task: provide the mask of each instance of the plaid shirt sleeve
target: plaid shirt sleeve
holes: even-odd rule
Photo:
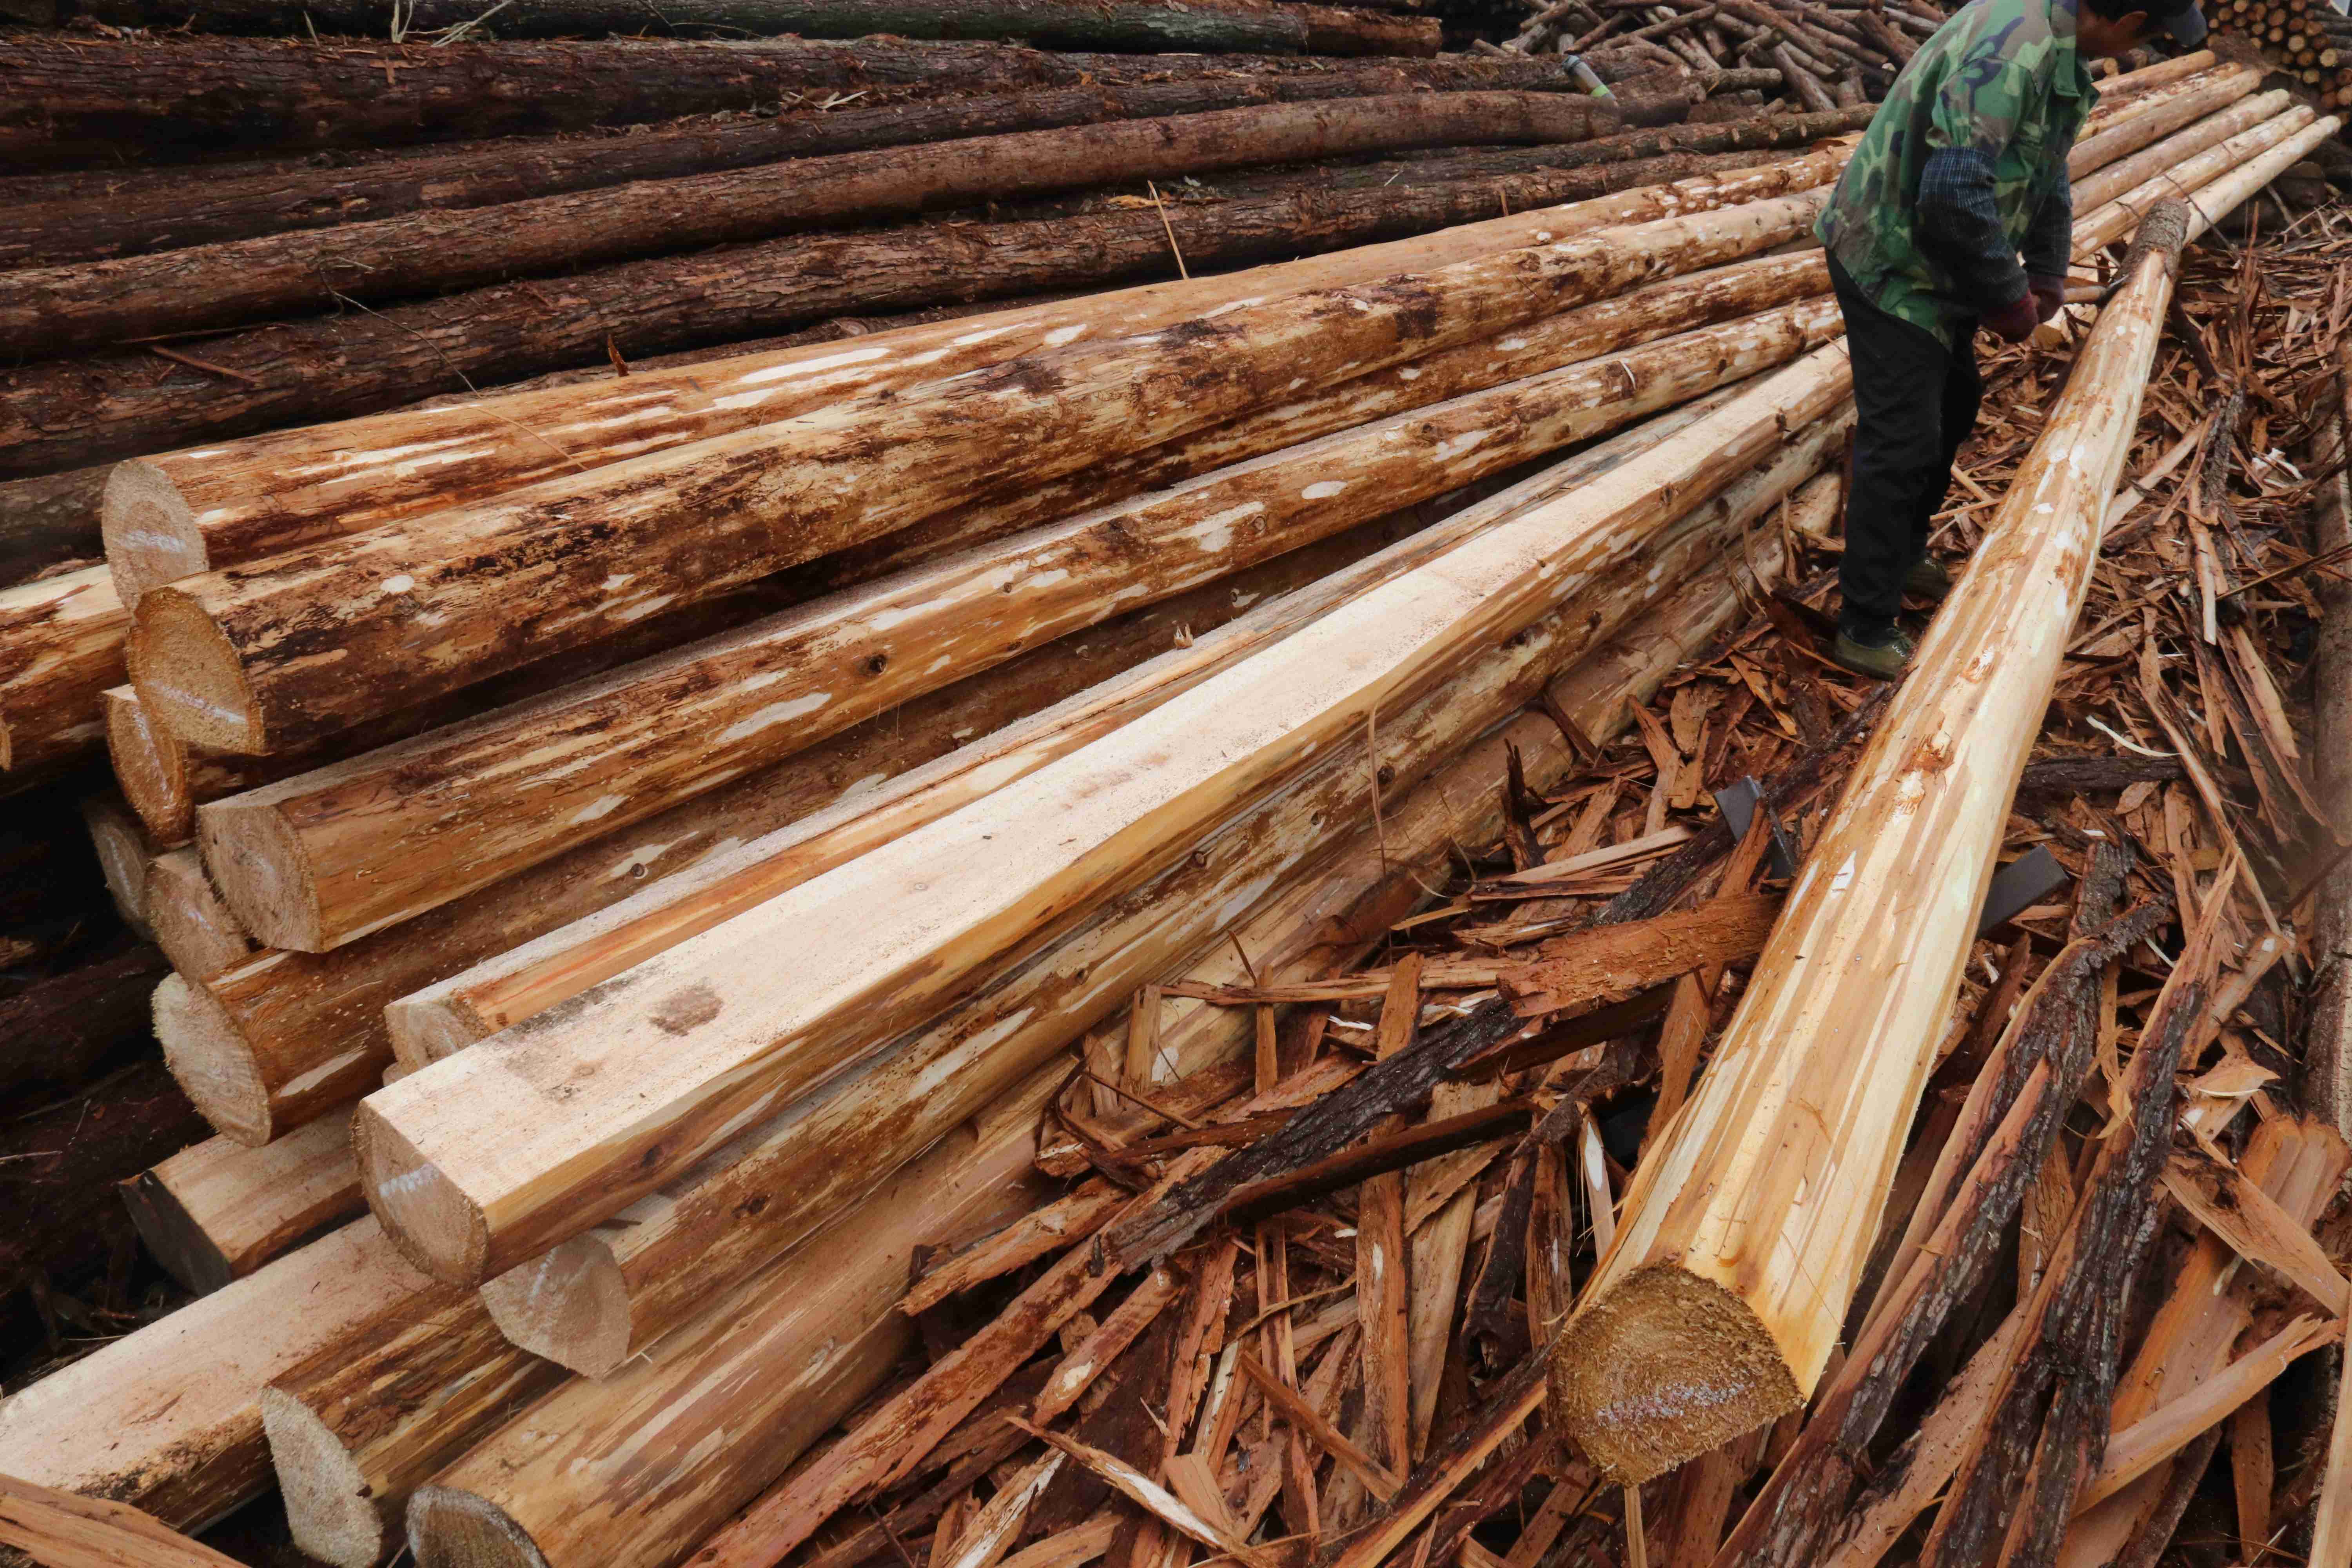
[[[1993,158],[1975,147],[1947,146],[1933,151],[1923,166],[1918,198],[1918,231],[1923,243],[1957,280],[1969,304],[1982,314],[2010,306],[2028,293],[2026,274],[2002,227],[1995,197],[1996,182]]]
[[[2022,244],[2024,269],[2030,278],[2063,278],[2071,260],[2073,217],[2072,194],[2069,184],[2063,177],[2036,207]]]

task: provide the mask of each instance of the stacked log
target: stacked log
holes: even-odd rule
[[[1472,1236],[1528,1234],[1525,1336],[1565,1312],[1569,1186],[1619,1241],[1598,1290],[1650,1239],[1645,1196],[1750,1064],[1734,1044],[1694,1083],[1710,997],[1651,946],[1752,955],[1778,900],[1748,889],[1770,840],[1750,832],[1705,920],[1679,910],[1535,992],[1481,960],[1339,979],[1439,879],[1456,835],[1504,834],[1519,877],[1544,872],[1528,803],[1636,717],[1635,705],[1824,525],[1852,405],[1821,260],[1801,244],[1842,147],[1334,257],[706,364],[148,457],[111,482],[108,569],[29,585],[0,711],[37,768],[86,757],[97,712],[136,809],[106,807],[119,892],[176,969],[153,1002],[170,1067],[221,1136],[156,1164],[127,1194],[143,1235],[201,1300],[0,1407],[0,1470],[124,1497],[193,1529],[258,1490],[265,1435],[302,1545],[334,1563],[533,1561],[773,1562],[845,1507],[945,1465],[938,1505],[910,1502],[939,1561],[996,1561],[1024,1535],[1066,1525],[1071,1563],[1112,1544],[1070,1483],[1107,1477],[1174,1529],[1240,1559],[1265,1507],[1349,1531],[1350,1567],[1392,1552],[1540,1398],[1540,1360],[1482,1413],[1440,1385],[1454,1305],[1517,1289]],[[1395,1174],[1389,1145],[1440,1155],[1580,1111],[1466,1079],[1441,1084],[1430,1130],[1333,1100],[1426,1068],[1420,989],[1505,988],[1533,1017],[1601,975],[1669,981],[1685,1076],[1621,1217],[1597,1131],[1541,1134],[1489,1194]],[[2252,190],[2333,130],[2231,70],[2189,72],[2118,98],[2083,142],[2083,252],[2130,228],[2154,182]],[[1235,1249],[1223,1242],[1120,1284],[1217,1215],[1267,1215],[1362,1181],[1349,1248],[1274,1224],[1252,1253],[1262,1312],[1286,1300],[1282,1259],[1348,1254],[1363,1273],[1310,1375],[1287,1316],[1218,1371],[1199,1465],[1178,1463],[1226,1321]],[[1118,1179],[1082,1192],[1089,1233],[962,1348],[901,1295],[916,1250],[1019,1220],[1076,1157]],[[1354,1165],[1273,1170],[1204,1209],[1192,1183],[1291,1116],[1373,1134]],[[1887,12],[1781,3],[1768,53],[1791,82],[1836,42],[1891,63],[1912,34]],[[81,286],[213,267],[246,310],[301,303],[253,260],[291,228],[166,259],[77,264]],[[1272,998],[1387,997],[1366,1053],[1286,1058]],[[2017,616],[2047,574],[2006,555],[1998,534],[1912,685],[1939,687],[1954,625]],[[2094,394],[2154,339],[2138,259],[2077,367]],[[398,244],[495,229],[514,212],[453,205],[378,224],[380,288],[403,292]],[[1179,1371],[1160,1432],[1110,1437],[1114,1390],[1139,1361]],[[1480,141],[1441,91],[1396,109],[1414,129],[1363,149]],[[1532,1044],[1474,996],[1447,1071]],[[1980,819],[1937,831],[1953,909],[1974,916]],[[1685,43],[1767,8],[1743,0],[1633,21]],[[1864,785],[1929,744],[1901,703],[1855,773]],[[2146,1199],[2143,1138],[2092,1174],[2126,1220]],[[1218,1476],[1249,1388],[1273,1415],[1243,1474]],[[1141,148],[1186,126],[1108,116],[1081,141]],[[1367,97],[1285,122],[1368,123],[1392,110]],[[1062,1363],[1032,1389],[1004,1382],[1060,1333]],[[1383,1396],[1343,1419],[1338,1392],[1357,1365]],[[1962,1470],[1972,1500],[2007,1483],[1997,1454]],[[936,1364],[869,1405],[919,1341]],[[1000,1386],[1054,1447],[993,1421]],[[2052,1278],[2092,1279],[2091,1241],[2072,1241]],[[889,1545],[844,1522],[842,1564]],[[1534,129],[1591,109],[1517,101]],[[1320,1489],[1308,1431],[1349,1470]],[[1142,987],[1120,1047],[1096,1035]],[[1663,763],[1653,819],[1689,792]],[[1118,1131],[1171,1111],[1174,1143]],[[2153,1050],[2123,1093],[2170,1078]],[[1612,1478],[1637,1468],[1580,1435]]]
[[[2219,0],[2208,16],[2214,32],[2253,45],[2280,72],[2293,78],[2309,90],[2322,110],[2334,110],[2352,101],[2352,22],[2325,0]]]

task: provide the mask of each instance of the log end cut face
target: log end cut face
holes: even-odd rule
[[[408,1542],[419,1568],[548,1568],[547,1560],[520,1525],[493,1503],[474,1493],[449,1487],[429,1486],[420,1489],[409,1501],[407,1522]]]
[[[488,1240],[487,1223],[479,1209],[370,1102],[362,1102],[353,1120],[354,1150],[366,1199],[397,1250],[413,1265],[446,1283],[471,1289],[483,1283]]]
[[[100,529],[107,561],[123,605],[133,607],[149,589],[209,570],[204,536],[179,486],[163,468],[144,459],[119,463],[108,475],[100,495]]]
[[[105,712],[107,748],[119,787],[157,846],[166,847],[187,843],[193,830],[193,810],[189,798],[184,752],[175,739],[161,731],[145,707],[129,688],[108,690]]]
[[[629,1291],[621,1267],[604,1240],[592,1232],[564,1243],[484,1283],[479,1296],[500,1331],[515,1345],[583,1375],[602,1379],[617,1372],[632,1355]]]
[[[192,745],[213,751],[259,755],[268,750],[251,688],[234,644],[196,600],[173,587],[146,592],[135,613],[126,651],[132,683],[141,700],[173,732]]]
[[[1802,1398],[1769,1332],[1745,1302],[1721,1286],[1670,1265],[1656,1265],[1635,1272],[1570,1321],[1553,1347],[1548,1383],[1552,1420],[1615,1483],[1642,1483],[1800,1406]]]
[[[341,1568],[370,1568],[383,1560],[390,1544],[379,1504],[362,1469],[334,1434],[299,1398],[270,1387],[261,1393],[261,1416],[295,1544],[308,1556]]]
[[[257,1148],[268,1142],[276,1131],[271,1098],[252,1049],[226,1008],[204,986],[175,973],[160,984],[153,998],[153,1022],[169,1070],[198,1110],[216,1131],[236,1143]]]

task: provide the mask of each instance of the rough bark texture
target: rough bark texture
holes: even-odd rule
[[[0,40],[0,69],[12,89],[0,117],[0,155],[18,168],[120,161],[128,147],[176,161],[210,149],[361,146],[501,134],[539,133],[790,103],[808,89],[874,89],[914,84],[969,90],[1077,85],[1143,76],[1199,76],[1255,64],[1255,57],[1194,56],[1177,61],[1047,52],[995,44],[925,44],[884,37],[848,43],[391,43],[170,37],[124,40],[29,35]]]
[[[1148,495],[758,624],[572,692],[204,807],[201,830],[228,897],[260,940],[314,952],[496,880],[596,830],[620,826],[1053,637],[1444,492],[1790,358],[1839,330],[1833,307],[1820,301],[1781,309],[1423,408],[1410,404],[1473,383],[1689,324],[1715,290],[1685,289],[1671,318],[1665,284],[1649,310],[1572,311],[1522,333],[1524,352],[1476,344],[1462,366],[1422,361],[1418,376],[1337,399],[1327,423],[1381,413],[1385,390],[1409,409]],[[1751,275],[1764,294],[1807,286],[1818,277],[1809,258]]]
[[[7,588],[66,562],[95,561],[100,554],[100,499],[108,469],[100,466],[0,483],[0,588]]]
[[[842,225],[1092,184],[1113,168],[1127,181],[1417,146],[1579,141],[1620,124],[1619,113],[1600,100],[1554,93],[1413,93],[1315,103],[1252,105],[1196,114],[1024,132],[926,144],[919,158],[891,148],[758,164],[458,211],[420,213],[314,233],[275,235],[117,259],[0,272],[0,353],[51,356],[101,344],[334,308],[341,300],[397,299],[709,246],[755,242],[827,223]]]
[[[707,173],[791,159],[1136,118],[1195,113],[1245,104],[1322,100],[1423,89],[1511,91],[1555,88],[1565,73],[1557,61],[1364,66],[1344,71],[1217,77],[1077,87],[788,113],[772,118],[682,125],[624,138],[517,139],[336,163],[264,162],[221,164],[194,183],[184,173],[122,174],[102,190],[23,191],[7,232],[0,235],[0,265],[49,265],[377,220],[418,211],[473,208],[637,181]],[[1794,142],[1742,142],[1707,150]],[[8,492],[0,489],[0,517],[8,516]]]
[[[200,358],[234,374],[226,377],[128,350],[0,370],[0,477],[142,456],[278,426],[377,413],[438,394],[605,360],[609,343],[629,357],[771,333],[814,320],[1175,276],[1161,215],[1148,211],[1034,224],[940,225],[875,234],[823,235],[597,268],[571,277],[484,288],[443,300],[251,329],[205,342]],[[1216,268],[1342,249],[1491,217],[1500,198],[1490,180],[1430,188],[1338,193],[1169,209],[1165,218],[1189,267]],[[1572,170],[1526,178],[1508,194],[1515,207],[1539,206],[1646,184],[1648,171]]]
[[[811,38],[853,39],[885,34],[917,39],[1013,40],[1049,49],[1144,52],[1430,56],[1439,49],[1437,20],[1277,0],[677,0],[652,15],[628,0],[520,0],[478,29],[484,36],[511,38],[640,35],[653,26],[683,37],[796,36]],[[299,35],[305,11],[313,12],[318,28],[382,37],[389,20],[387,7],[363,0],[331,0],[308,7],[278,0],[95,0],[90,14],[160,27],[190,22],[208,31]],[[428,32],[471,21],[480,15],[463,0],[424,0],[405,24],[412,31]]]
[[[82,1079],[111,1052],[148,1034],[147,995],[166,969],[162,953],[144,944],[41,981],[0,1002],[0,1094],[33,1083],[71,1085]]]
[[[689,600],[924,520],[981,486],[1049,479],[1199,429],[1313,386],[1398,365],[1644,282],[1746,256],[1803,234],[1822,197],[1812,191],[1463,262],[1435,273],[1274,300],[1118,343],[1045,349],[992,371],[931,384],[924,394],[856,402],[546,485],[524,496],[435,513],[276,559],[268,568],[194,578],[144,595],[130,655],[140,691],[189,740],[250,753],[279,750],[624,628],[650,605]],[[1810,174],[1795,163],[1769,172],[1793,183]]]
[[[114,1192],[115,1184],[205,1136],[204,1123],[158,1061],[152,1058],[124,1069],[0,1129],[0,1210],[11,1217],[0,1233],[0,1295],[12,1294],[37,1273],[68,1279],[105,1262],[111,1248],[130,1240],[130,1221]],[[8,1453],[6,1420],[0,1418],[0,1456]],[[35,1480],[42,1479],[7,1465],[0,1469]]]
[[[289,550],[301,544],[813,409],[825,404],[1003,363],[1045,345],[1129,336],[1194,317],[1249,294],[1340,286],[1664,215],[1701,198],[1697,182],[1619,194],[1323,254],[1228,274],[987,311],[984,322],[959,321],[957,308],[939,308],[943,318],[890,326],[845,349],[831,338],[757,345],[621,377],[565,373],[547,384],[471,401],[438,403],[320,429],[301,429],[122,464],[110,479],[103,515],[110,565],[128,601],[155,584]],[[1165,235],[1129,234],[1156,266],[1169,266]],[[1724,174],[1718,201],[1760,187],[1745,175]],[[1486,210],[1485,189],[1457,191],[1466,217]],[[1182,210],[1172,216],[1183,245],[1196,238]],[[438,454],[429,466],[401,461],[404,449]],[[1604,172],[1639,178],[1654,160]]]
[[[255,1142],[372,1090],[393,1053],[382,1014],[392,1000],[606,906],[729,844],[754,837],[838,800],[859,784],[890,777],[952,751],[963,737],[989,732],[1142,661],[1186,636],[1199,636],[1239,614],[1236,597],[1279,594],[1330,572],[1386,542],[1402,521],[1374,525],[1049,647],[853,729],[781,764],[564,855],[430,914],[321,955],[265,950],[252,961],[200,983],[190,977],[192,1015],[159,1020],[167,1052],[179,1058],[215,1125],[243,1142]],[[315,1079],[298,1094],[281,1091],[307,1077]],[[318,1068],[340,1063],[331,1079],[318,1079]]]

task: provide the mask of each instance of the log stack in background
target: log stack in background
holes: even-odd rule
[[[1748,620],[1829,527],[1852,411],[1837,315],[1807,232],[1869,101],[1932,24],[1925,13],[1794,3],[1547,8],[1501,54],[1582,46],[1618,96],[1583,99],[1567,61],[1436,57],[1434,17],[1265,5],[1066,6],[1016,0],[989,32],[1111,51],[1192,43],[1261,56],[1064,55],[986,43],[509,43],[608,26],[594,5],[518,5],[443,47],[257,42],[284,17],[238,3],[91,15],[204,28],[175,39],[0,40],[49,96],[0,132],[47,163],[0,293],[5,372],[0,532],[60,569],[0,599],[0,738],[25,802],[79,796],[118,918],[157,943],[79,949],[22,1002],[85,1044],[26,1056],[17,1080],[72,1084],[113,1063],[107,1140],[67,1139],[82,1186],[121,1179],[138,1235],[194,1301],[0,1404],[0,1472],[126,1500],[194,1531],[279,1484],[296,1544],[328,1562],[728,1562],[861,1563],[912,1539],[952,1563],[1276,1555],[1279,1539],[1319,1533],[1367,1564],[1399,1548],[1465,1481],[1499,1510],[1542,1459],[1507,1441],[1541,1383],[1459,1352],[1538,1344],[1571,1300],[1565,1218],[1579,1183],[1596,1232],[1616,1226],[1597,1132],[1563,1162],[1557,1128],[1483,1175],[1496,1142],[1622,1086],[1616,1045],[1580,1092],[1539,1055],[1413,1095],[1424,987],[1486,1047],[1517,1049],[1495,956],[1650,858],[1730,841],[1671,824],[1704,798],[1643,703],[1717,635],[1796,637],[1822,585]],[[2125,79],[2077,153],[2084,266],[2172,185],[2256,190],[2336,128],[2202,58]],[[1534,896],[1480,877],[1459,901],[1503,921],[1452,955],[1348,973],[1498,831]],[[1697,937],[1647,926],[1550,997],[1669,981],[1686,1113],[1711,1001],[1669,957]],[[1529,809],[1631,725],[1663,772],[1631,835],[1612,830],[1621,778],[1570,834]],[[952,34],[944,8],[761,3],[679,13],[678,29],[891,25]],[[1218,1157],[1297,1117],[1297,1142],[1231,1209],[1245,1229],[1185,1249]],[[1771,921],[1755,835],[1698,925],[1743,963]],[[90,167],[121,114],[182,132],[198,167]],[[982,299],[1007,307],[740,342],[829,315]],[[620,138],[550,132],[711,109],[740,111]],[[1813,743],[1783,809],[1824,790],[1838,747]],[[172,1089],[123,1003],[149,992]],[[247,112],[197,91],[208,73],[246,73]],[[1521,1546],[1531,1563],[1570,1522],[1563,1494]],[[1768,80],[1803,113],[1730,113]],[[1311,1205],[1359,1186],[1346,1237]],[[1013,1293],[1005,1317],[954,1304],[973,1287]],[[1793,689],[1758,672],[1754,726]],[[1429,1101],[1445,1142],[1390,1121]],[[1106,163],[1151,175],[1143,194],[1101,185]],[[1038,1448],[1006,1412],[1077,1443]]]

